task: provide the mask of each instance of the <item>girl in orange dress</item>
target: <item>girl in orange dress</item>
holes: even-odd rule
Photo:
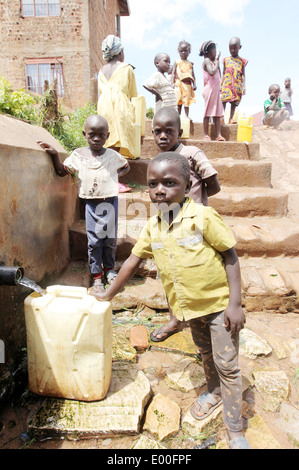
[[[229,43],[229,48],[231,56],[223,59],[223,76],[221,93],[222,91],[222,99],[224,111],[228,102],[231,104],[229,123],[233,124],[237,123],[233,119],[236,108],[240,103],[242,97],[245,93],[245,67],[249,61],[240,57],[239,56],[239,50],[242,48],[239,37],[233,37]]]
[[[188,56],[190,55],[191,49],[191,45],[185,41],[181,41],[178,47],[178,51],[181,59],[176,61],[173,67],[172,78],[171,80],[174,87],[177,100],[178,110],[179,114],[181,114],[182,106],[184,106],[185,114],[186,117],[189,117],[189,107],[191,104],[196,102],[195,95],[194,91],[196,90],[196,83],[193,65],[193,63],[187,60]]]

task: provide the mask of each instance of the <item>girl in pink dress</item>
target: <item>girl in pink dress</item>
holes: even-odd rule
[[[221,118],[225,115],[220,93],[221,83],[221,78],[219,66],[220,51],[216,59],[216,43],[213,41],[207,41],[202,44],[199,56],[204,56],[203,66],[204,84],[203,96],[205,101],[205,107],[203,123],[204,131],[204,139],[207,140],[212,140],[211,139],[208,133],[209,129],[209,121],[210,117],[213,117],[216,130],[216,141],[225,141],[225,138],[221,134]]]

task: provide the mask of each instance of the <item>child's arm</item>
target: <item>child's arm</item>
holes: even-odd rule
[[[204,61],[204,69],[212,76],[216,73],[219,68],[219,63],[218,59],[215,60],[215,64],[213,64],[211,60],[207,58]]]
[[[58,176],[63,177],[69,174],[65,169],[63,164],[60,159],[57,150],[45,142],[41,141],[37,141],[38,144],[51,156],[55,170]]]
[[[175,62],[172,68],[171,80],[171,84],[174,88],[175,84],[176,76],[177,63]]]
[[[153,89],[147,88],[147,87],[143,85],[146,90],[155,95],[156,99],[155,101],[157,102],[158,101],[162,101],[162,99],[159,93]]]
[[[193,64],[192,66],[192,75],[194,80],[193,83],[193,90],[195,91],[197,88],[195,75],[194,70]]]
[[[225,311],[225,327],[230,330],[232,334],[238,333],[244,326],[246,319],[242,308],[241,297],[241,278],[239,262],[236,252],[235,247],[220,253],[223,256],[229,286],[229,302],[228,306]]]
[[[213,175],[203,180],[203,182],[205,185],[207,192],[207,196],[209,197],[214,195],[218,193],[221,189],[220,184],[218,180],[217,175]]]
[[[137,257],[132,253],[126,260],[123,264],[117,276],[113,282],[110,286],[108,290],[100,292],[92,288],[87,292],[91,295],[95,296],[98,300],[105,301],[109,301],[118,293],[122,290],[125,285],[131,278],[134,274],[143,260],[144,259]]]
[[[127,164],[123,167],[119,169],[118,170],[118,177],[121,177],[125,175],[130,171],[130,166],[128,161]]]

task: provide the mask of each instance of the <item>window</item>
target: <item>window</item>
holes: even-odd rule
[[[22,8],[22,14],[24,17],[33,16],[60,16],[60,7],[59,0],[21,0]]]
[[[57,80],[57,93],[59,97],[64,96],[63,73],[62,62],[61,58],[47,58],[43,59],[26,59],[26,76],[27,88],[31,91],[37,93],[42,94],[44,90],[46,84],[51,85],[56,78]]]

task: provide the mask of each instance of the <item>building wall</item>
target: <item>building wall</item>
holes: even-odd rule
[[[90,80],[100,68],[102,61],[101,42],[107,34],[115,34],[115,16],[118,11],[118,0],[78,0],[74,1],[60,0],[61,13],[60,17],[21,17],[21,0],[0,0],[0,38],[2,45],[2,53],[0,59],[0,74],[10,81],[13,88],[26,88],[26,79],[25,58],[46,58],[63,57],[64,87],[64,105],[74,108],[83,105],[91,98]]]

